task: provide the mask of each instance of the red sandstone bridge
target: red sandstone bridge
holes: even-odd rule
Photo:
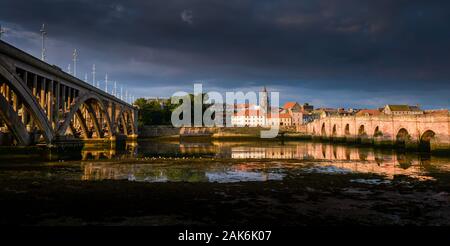
[[[137,110],[131,105],[63,71],[57,67],[46,63],[0,40],[0,140],[0,145],[21,145],[25,146],[40,143],[51,145],[89,139],[115,141],[116,139],[135,138],[137,133]]]
[[[390,115],[368,116],[331,116],[318,119],[306,125],[306,133],[314,137],[334,141],[356,142],[379,145],[388,145],[402,147],[409,149],[418,149],[436,151],[446,151],[450,150],[450,117],[448,112],[417,115]]]

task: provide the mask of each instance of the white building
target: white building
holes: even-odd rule
[[[247,126],[250,127],[254,127],[267,126],[267,117],[259,110],[244,110],[236,113],[231,117],[231,120],[232,126],[243,127]]]

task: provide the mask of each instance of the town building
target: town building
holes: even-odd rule
[[[296,102],[288,102],[284,104],[283,109],[282,109],[284,113],[288,113],[290,114],[294,113],[298,113],[302,112],[302,107]]]
[[[293,126],[294,124],[292,115],[291,115],[287,113],[281,113],[277,115],[269,115],[267,119],[267,122],[269,126],[273,126],[278,125],[282,127],[286,127]]]
[[[310,113],[314,110],[314,106],[307,103],[303,103],[305,104],[301,105],[301,110],[304,114],[309,113]]]
[[[404,105],[393,105],[387,104],[383,109],[383,113],[389,115],[417,115],[424,114],[424,111],[420,109],[420,108],[417,104],[416,106]]]
[[[231,118],[231,124],[234,126],[261,127],[267,127],[277,125],[284,127],[297,126],[307,123],[313,120],[312,112],[315,108],[307,103],[302,105],[293,101],[285,103],[282,108],[276,109],[270,107],[267,89],[264,87],[260,94],[259,101],[259,105],[249,104],[250,103],[236,104],[234,105],[235,110]],[[279,114],[270,114],[275,111]]]
[[[360,110],[354,115],[359,116],[377,116],[382,114],[382,112],[380,110],[376,109],[363,109],[361,110]]]
[[[260,110],[241,110],[243,111],[236,112],[231,118],[231,122],[232,126],[241,127],[258,127],[267,126],[267,116]]]

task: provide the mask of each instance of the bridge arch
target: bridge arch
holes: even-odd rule
[[[36,100],[24,81],[20,78],[6,62],[3,58],[0,58],[0,79],[2,83],[9,87],[9,88],[25,106],[33,119],[36,125],[41,131],[46,143],[51,143],[54,137],[54,133],[51,125],[45,113]],[[24,145],[32,144],[32,139],[28,133],[25,126],[20,123],[18,112],[15,111],[3,96],[0,96],[3,99],[1,103],[2,105],[2,112],[5,123],[12,132],[19,144]]]
[[[7,127],[12,133],[15,139],[19,145],[27,145],[31,144],[31,140],[26,128],[11,105],[7,101],[0,93],[0,122],[4,122]]]
[[[358,131],[357,142],[367,144],[369,139],[368,140],[368,135],[366,131],[366,126],[363,124],[361,124],[358,129]]]
[[[365,128],[365,127],[364,125],[360,125],[360,127],[358,129],[358,135],[359,137],[363,137],[367,135]]]
[[[93,122],[95,132],[97,133],[97,137],[103,137],[103,135],[101,123],[95,113],[93,107],[94,104],[98,106],[102,114],[105,118],[106,126],[110,136],[115,135],[112,127],[110,118],[105,106],[102,101],[99,97],[93,94],[89,93],[85,93],[76,99],[72,106],[70,110],[64,118],[63,122],[58,129],[57,134],[61,136],[65,134],[70,126],[72,121],[74,120],[76,115],[79,119],[81,115],[80,109],[84,106]],[[86,125],[82,124],[81,125],[83,132],[87,132]]]
[[[325,123],[323,123],[321,129],[321,135],[322,137],[326,137],[326,128]]]
[[[411,138],[408,132],[405,128],[402,128],[397,132],[396,137],[396,145],[400,147],[406,147],[406,144],[410,139]]]
[[[337,136],[337,127],[335,123],[333,126],[332,132],[332,136],[335,137]]]
[[[117,115],[116,120],[115,124],[114,122],[114,127],[117,133],[121,133],[125,135],[134,134],[136,134],[136,130],[133,121],[134,120],[132,116],[133,112],[130,110],[122,107]]]
[[[430,130],[427,130],[421,135],[419,144],[420,150],[425,151],[427,152],[431,150],[431,143],[433,139],[434,141],[435,135],[436,135],[434,131]]]
[[[28,145],[35,144],[39,141],[45,142],[47,146],[72,144],[72,133],[81,134],[88,138],[91,133],[96,132],[100,138],[113,136],[115,133],[112,121],[116,121],[117,112],[121,106],[127,111],[121,117],[129,126],[130,132],[137,133],[137,125],[136,118],[137,110],[134,106],[87,83],[63,71],[59,68],[48,64],[19,49],[4,42],[0,42],[0,109],[1,145]],[[76,139],[75,144],[82,143]],[[115,137],[109,140],[116,141]],[[132,139],[138,134],[133,134]]]
[[[350,125],[347,123],[345,126],[344,134],[346,137],[350,136]]]
[[[379,126],[376,126],[374,130],[374,131],[373,135],[375,139],[377,137],[381,137],[383,136],[383,132],[380,130]]]

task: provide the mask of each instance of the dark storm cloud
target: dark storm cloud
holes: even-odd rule
[[[119,81],[126,81],[144,97],[148,92],[156,96],[155,87],[167,95],[179,88],[186,89],[195,81],[204,80],[208,87],[217,89],[255,87],[263,85],[286,92],[286,99],[307,99],[325,104],[342,105],[371,105],[398,101],[448,107],[450,87],[450,2],[446,1],[330,0],[292,1],[244,0],[218,1],[214,0],[142,1],[64,1],[60,0],[32,1],[13,1],[5,0],[0,3],[0,21],[22,31],[4,38],[22,48],[31,50],[39,48],[38,43],[25,40],[34,37],[24,34],[38,31],[40,23],[48,23],[49,39],[54,41],[55,48],[49,47],[49,60],[64,67],[70,62],[71,49],[76,48],[80,50],[80,67],[88,71],[93,61]],[[329,100],[330,94],[339,96]],[[66,58],[61,57],[61,52],[66,52]]]

